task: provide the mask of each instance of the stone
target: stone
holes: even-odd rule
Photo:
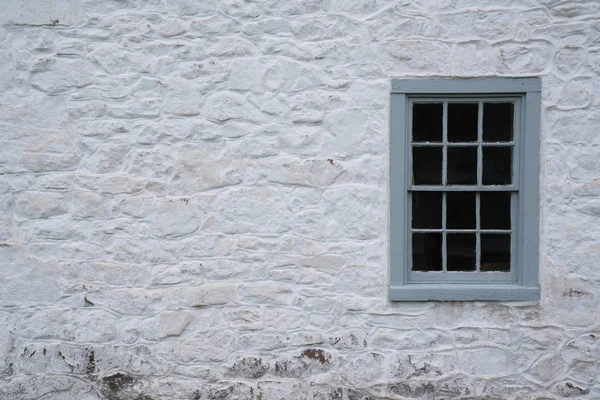
[[[225,381],[218,384],[207,385],[200,390],[194,391],[193,395],[200,399],[204,398],[211,399],[218,399],[239,398],[237,399],[251,398],[254,394],[254,388],[246,383],[240,382],[229,382]]]
[[[293,299],[293,288],[290,284],[268,281],[264,282],[244,283],[239,286],[238,290],[241,298],[247,302],[255,302],[261,304],[276,304],[281,305],[290,304]]]
[[[563,87],[560,98],[557,105],[562,109],[569,110],[579,108],[584,108],[590,105],[594,99],[594,84],[592,80],[588,79],[575,79],[566,83]]]
[[[329,369],[332,358],[332,354],[321,349],[309,348],[298,353],[300,354],[288,355],[287,357],[276,360],[273,369],[273,374],[280,377],[289,378],[302,378],[314,374],[323,372]]]
[[[76,1],[69,0],[63,3],[58,4],[50,10],[47,7],[47,3],[41,1],[32,3],[25,7],[20,4],[9,4],[2,14],[0,21],[3,24],[11,23],[9,24],[40,26],[46,25],[51,26],[60,24],[64,26],[76,25],[84,21],[84,16],[81,3]]]
[[[201,92],[188,85],[181,84],[170,89],[165,99],[163,110],[168,113],[180,116],[194,116],[200,114],[201,109],[204,98]]]
[[[314,217],[309,217],[310,214],[298,214],[297,223],[301,231],[305,236],[314,238],[333,237],[345,237],[361,239],[373,238],[378,218],[383,218],[383,216],[378,216],[376,211],[365,205],[377,203],[380,194],[373,191],[363,192],[360,188],[348,186],[325,191],[319,209],[319,213],[311,211]],[[345,216],[342,220],[334,216],[336,212],[343,212]],[[340,204],[345,204],[341,209]]]
[[[131,288],[111,289],[106,301],[106,306],[112,310],[121,314],[130,315],[144,315],[148,313],[153,312],[161,308],[164,295],[164,291]]]
[[[261,350],[272,350],[281,349],[287,346],[287,342],[285,336],[276,334],[277,335],[269,335],[253,333],[254,334],[248,334],[241,336],[239,344],[241,348],[253,348]]]
[[[457,57],[453,69],[453,74],[460,76],[472,76],[475,72],[484,71],[490,73],[494,73],[495,67],[492,62],[495,58],[494,48],[486,42],[467,42],[465,43],[458,43],[456,49],[456,55],[460,54],[462,57]]]
[[[597,357],[600,352],[600,332],[594,331],[592,332],[584,333],[568,342],[561,350],[561,356],[567,363],[571,364],[576,361],[580,361],[593,362],[597,360]]]
[[[261,357],[246,356],[242,357],[238,356],[226,364],[225,369],[226,370],[225,375],[229,377],[235,378],[256,379],[262,377],[269,370],[269,363],[264,361]]]
[[[69,210],[72,216],[79,218],[101,218],[110,216],[111,211],[110,200],[106,197],[97,193],[85,191],[75,191],[69,193],[65,198],[69,203]]]
[[[335,164],[325,159],[310,159],[302,160],[297,158],[281,157],[274,161],[267,161],[263,167],[266,178],[270,181],[279,183],[299,185],[327,186],[334,183],[346,172],[340,163]]]
[[[295,38],[303,41],[318,40],[326,40],[341,37],[348,37],[361,29],[360,25],[354,20],[339,14],[318,14],[302,17],[292,25],[292,30]]]
[[[5,145],[0,152],[0,171],[9,172],[47,172],[51,170],[69,171],[78,165],[82,157],[82,150],[75,145],[74,134],[71,130],[54,130],[35,127],[36,135],[27,128],[17,128],[18,125],[10,125],[0,126],[6,142],[18,149],[18,153],[8,152]]]
[[[256,46],[251,42],[242,38],[232,37],[227,37],[215,43],[207,51],[207,55],[215,57],[242,57],[249,56],[256,53]]]
[[[319,332],[294,332],[288,339],[289,344],[293,346],[308,346],[321,345],[325,341],[322,334]]]
[[[261,93],[265,92],[263,79],[268,61],[261,59],[250,58],[248,59],[237,60],[229,67],[231,70],[231,74],[228,80],[229,90],[237,91],[237,90]],[[240,64],[244,66],[241,68],[234,68],[233,65],[240,65]]]
[[[583,395],[587,395],[589,393],[589,389],[586,385],[582,385],[569,381],[565,381],[567,382],[562,382],[557,384],[553,386],[553,392],[564,398],[574,397],[578,397]]]
[[[368,344],[366,339],[366,335],[363,331],[359,330],[351,330],[345,331],[338,332],[333,335],[329,336],[328,340],[330,345],[334,348],[340,350],[361,350],[367,348]]]
[[[568,365],[558,356],[549,355],[541,358],[534,362],[534,363],[529,369],[528,374],[534,381],[541,382],[555,381],[566,376]]]
[[[530,74],[541,74],[548,68],[549,62],[552,55],[550,44],[543,41],[535,42],[533,41],[527,44],[509,42],[496,46],[497,51],[496,55],[497,63],[497,70],[503,73],[508,73],[521,75]]]
[[[558,52],[556,56],[556,67],[562,74],[567,75],[572,75],[576,73],[581,66],[585,63],[586,57],[584,52],[581,47],[565,47]]]
[[[150,282],[150,267],[133,264],[124,264],[109,262],[70,262],[62,265],[60,270],[62,274],[70,280],[76,280],[89,283],[100,283],[115,286],[124,286],[128,285],[145,286]]]
[[[60,299],[62,286],[57,280],[46,281],[34,278],[36,275],[42,273],[49,275],[56,275],[58,269],[50,264],[41,262],[37,260],[29,260],[23,256],[23,250],[6,244],[4,247],[0,247],[0,253],[4,262],[2,270],[0,274],[0,302],[6,307],[24,306],[31,307],[49,301],[56,301]],[[23,282],[26,282],[27,290],[23,290]]]
[[[291,36],[291,28],[289,20],[281,18],[272,18],[256,22],[251,22],[244,25],[242,29],[243,33],[249,36],[263,37],[268,36]]]
[[[504,350],[497,348],[480,348],[482,349],[464,351],[459,354],[458,359],[458,365],[466,373],[477,376],[496,375],[501,374],[510,369],[511,366],[509,353]]]
[[[186,31],[186,24],[181,21],[177,19],[172,19],[170,20],[166,20],[162,22],[158,30],[163,37],[171,37],[180,35]]]
[[[199,3],[187,0],[177,0],[172,3],[172,7],[174,7],[177,12],[177,15],[201,15],[212,14],[216,7],[216,1],[210,0],[205,2]]]
[[[327,78],[325,72],[318,68],[309,64],[303,64],[295,61],[287,60],[279,60],[265,72],[265,84],[268,90],[275,92],[297,92],[305,90],[317,88],[325,85]]]
[[[153,340],[158,340],[173,336],[181,336],[192,320],[191,314],[183,311],[166,311],[161,313],[156,317],[149,320],[145,321],[144,328],[142,328],[142,335],[148,339]]]
[[[220,232],[231,233],[250,233],[279,234],[291,230],[291,217],[283,196],[277,189],[266,187],[255,187],[253,188],[235,188],[225,191],[218,199],[219,208],[214,215],[208,218],[203,229]]]
[[[149,398],[144,394],[155,390],[154,385],[147,380],[118,372],[112,374],[103,376],[99,381],[99,390],[102,395],[108,398]]]
[[[205,114],[208,119],[220,122],[242,118],[246,116],[246,108],[244,98],[242,95],[236,93],[226,92],[217,93],[207,98],[205,106],[206,110]]]
[[[515,17],[515,15],[501,11],[495,12],[486,12],[478,14],[474,22],[474,30],[478,37],[488,40],[495,41],[512,39],[517,30],[520,19]]]
[[[80,220],[75,222],[63,218],[59,219],[53,219],[50,224],[44,220],[34,220],[22,222],[20,225],[20,230],[24,238],[35,238],[33,237],[55,240],[63,240],[78,241],[83,240],[88,237],[91,229],[91,221]]]
[[[93,173],[99,173],[118,172],[122,167],[124,163],[124,160],[129,151],[129,145],[125,143],[110,142],[98,146],[92,154],[82,161],[83,168]]]
[[[170,176],[174,170],[172,157],[167,152],[161,148],[155,148],[157,149],[140,150],[133,155],[132,168],[132,172],[140,176],[150,178],[160,178]]]
[[[38,71],[33,77],[31,82],[32,86],[44,92],[55,94],[71,89],[84,87],[92,83],[90,69],[84,62],[79,60],[60,59],[54,62],[48,67],[37,67]]]
[[[421,74],[426,72],[433,73],[438,73],[445,71],[448,73],[447,69],[442,68],[443,60],[447,60],[450,56],[450,48],[444,44],[431,41],[411,40],[396,40],[391,42],[386,46],[386,50],[394,60],[390,65],[390,71],[398,72],[419,71],[416,73]]]
[[[329,148],[328,157],[332,156],[347,157],[351,155],[356,155],[370,151],[376,139],[369,130],[368,122],[371,114],[369,111],[362,109],[342,109],[335,110],[326,115],[324,122],[329,132],[334,138],[329,143]]]
[[[252,330],[259,330],[262,326],[262,312],[260,308],[256,307],[247,307],[229,309],[224,312],[224,318],[227,325],[237,329]]]
[[[247,138],[241,140],[237,149],[236,148],[236,153],[242,155],[242,154],[249,158],[265,158],[274,156],[279,153],[279,138],[272,136],[262,135],[260,136],[254,136]],[[232,164],[236,164],[233,161]]]
[[[289,395],[292,398],[303,399],[307,398],[309,391],[304,383],[288,382],[264,380],[257,383],[257,397],[267,399],[271,398],[275,399],[284,398]]]
[[[235,303],[236,297],[236,288],[234,285],[223,283],[208,283],[195,287],[183,288],[179,292],[171,294],[182,304],[191,307],[200,307],[211,306],[230,303]]]
[[[185,363],[196,362],[212,362],[225,360],[232,352],[232,348],[235,338],[233,334],[229,331],[210,331],[206,333],[189,335],[182,340],[181,338],[168,338],[159,342],[156,347],[156,351],[157,355],[167,360]]]
[[[31,219],[46,218],[66,214],[68,211],[68,206],[65,201],[64,194],[53,192],[22,192],[16,199],[16,208],[15,213],[22,217]]]
[[[151,208],[154,199],[149,196],[139,195],[137,196],[129,196],[121,198],[118,203],[118,207],[123,214],[131,216],[135,218],[143,218]]]
[[[112,340],[116,337],[116,317],[106,311],[99,309],[80,309],[76,311],[63,309],[55,307],[50,307],[42,310],[31,312],[24,316],[20,322],[19,329],[23,337],[32,339],[51,338],[64,341],[88,343],[97,343],[106,342]]]
[[[239,22],[229,16],[221,15],[223,14],[211,14],[204,17],[197,17],[192,19],[191,24],[191,29],[200,36],[203,37],[213,34],[226,34],[230,32],[235,32],[239,31]]]
[[[157,237],[177,237],[187,235],[194,232],[199,229],[202,214],[195,204],[186,198],[169,198],[155,201],[152,214],[154,217],[151,222],[150,229],[151,234]]]
[[[98,398],[93,389],[89,384],[76,377],[64,376],[33,375],[21,377],[8,381],[0,387],[0,395],[4,398],[16,398],[33,399],[45,394],[51,394],[58,400],[68,400],[69,396],[75,396],[80,399],[85,400],[97,400]]]

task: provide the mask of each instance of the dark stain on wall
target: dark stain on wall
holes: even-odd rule
[[[116,373],[111,375],[103,377],[100,382],[101,386],[100,391],[107,400],[153,400],[153,398],[147,395],[140,393],[136,393],[134,385],[139,382],[137,378],[121,373]]]
[[[86,374],[90,380],[96,380],[95,369],[96,371],[95,353],[93,348],[90,349],[86,349],[88,350],[88,361],[86,367]]]
[[[325,364],[329,363],[331,356],[324,351],[319,349],[307,349],[302,352],[302,357],[307,357],[307,358],[315,360],[323,364]]]
[[[252,357],[245,357],[236,361],[228,370],[228,374],[232,376],[241,377],[252,379],[258,378],[264,375],[267,371],[269,367],[268,364],[263,363],[262,358]]]

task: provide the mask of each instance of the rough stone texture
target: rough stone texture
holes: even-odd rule
[[[600,134],[600,3],[595,0],[224,0],[31,0],[5,1],[0,16],[0,335],[0,399],[47,399],[116,400],[197,399],[600,399]],[[538,303],[390,303],[385,296],[388,273],[389,100],[390,78],[412,76],[533,76],[543,77],[542,145],[541,258],[542,300]]]

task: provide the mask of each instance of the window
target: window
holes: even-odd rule
[[[486,79],[426,79],[394,80],[392,84],[391,107],[390,278],[389,299],[395,301],[458,300],[538,300],[540,295],[538,282],[540,97],[541,83],[538,78],[490,78]]]

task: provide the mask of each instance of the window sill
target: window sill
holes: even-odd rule
[[[389,300],[392,301],[538,301],[540,298],[540,291],[539,287],[526,287],[513,284],[410,284],[402,286],[389,286]]]

